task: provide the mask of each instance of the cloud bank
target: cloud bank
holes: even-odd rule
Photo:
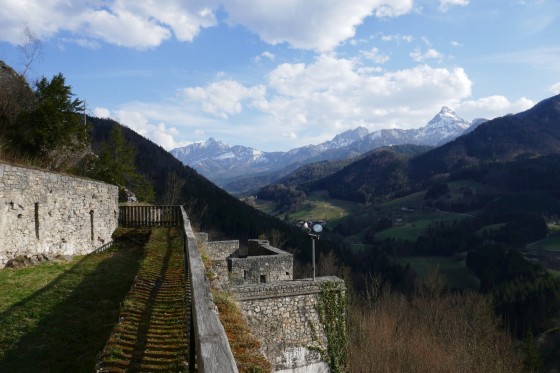
[[[149,0],[142,1],[124,0],[95,1],[31,0],[23,2],[19,0],[5,0],[0,15],[0,39],[15,44],[21,43],[22,29],[25,24],[31,25],[33,33],[40,39],[48,39],[62,33],[69,33],[83,45],[89,45],[95,40],[119,46],[138,49],[154,48],[172,37],[183,42],[191,42],[202,29],[217,25],[216,13],[220,9],[226,10],[228,23],[243,26],[255,33],[264,41],[271,44],[287,43],[296,48],[324,51],[332,49],[344,41],[354,36],[356,27],[368,16],[383,17],[393,17],[405,14],[412,10],[413,0],[266,0],[242,0],[214,1],[192,0],[188,1],[174,0],[161,1]]]

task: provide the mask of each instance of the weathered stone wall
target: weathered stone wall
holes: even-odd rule
[[[293,279],[293,255],[269,245],[268,241],[264,240],[249,240],[247,248],[241,249],[232,256],[227,258],[229,270],[229,279],[232,284],[239,285],[246,283],[266,283],[282,281],[289,281]]]
[[[111,241],[111,236],[118,223],[118,187],[108,184],[55,173],[36,170],[0,163],[0,268],[4,266],[8,260],[19,255],[48,254],[57,254],[72,255],[89,253]]]
[[[229,276],[229,280],[232,284],[239,285],[246,283],[268,283],[282,281],[290,281],[293,277],[293,259],[291,254],[284,255],[271,255],[255,256],[243,258],[232,257],[228,258]]]
[[[320,284],[324,282],[335,282],[340,284],[341,291],[344,291],[343,281],[335,277],[319,277],[315,282],[310,280],[301,280],[253,285],[249,284],[231,287],[230,290],[238,301],[246,317],[251,331],[263,344],[262,349],[267,358],[271,363],[275,372],[328,372],[328,366],[322,359],[318,349],[326,350],[326,338],[323,327],[320,321],[317,306],[321,292]]]
[[[231,241],[215,241],[205,242],[202,247],[205,253],[209,259],[213,260],[217,260],[224,261],[228,257],[239,249],[239,240],[233,240]]]

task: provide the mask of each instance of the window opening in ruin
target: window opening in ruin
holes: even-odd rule
[[[92,209],[90,212],[90,224],[91,236],[91,240],[94,241],[94,212]]]
[[[39,219],[39,203],[35,203],[34,206],[34,214],[35,230],[35,234],[37,239],[40,239],[40,235],[39,228],[40,230]]]
[[[266,275],[260,275],[260,283],[266,283]]]
[[[289,276],[291,274],[288,272],[286,272],[286,275]]]
[[[245,270],[244,269],[243,274],[244,280],[248,279],[247,278],[247,271]]]

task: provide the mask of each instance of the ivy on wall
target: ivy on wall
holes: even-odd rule
[[[346,329],[346,316],[347,304],[346,293],[340,284],[336,282],[324,282],[319,285],[321,290],[317,305],[320,322],[322,323],[327,341],[327,347],[326,351],[322,350],[321,353],[323,360],[328,362],[331,373],[341,373],[347,371],[348,357],[348,343]]]

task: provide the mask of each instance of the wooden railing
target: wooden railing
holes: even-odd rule
[[[180,206],[119,206],[119,226],[126,227],[158,227],[181,226],[183,221],[181,215]]]
[[[220,321],[216,306],[213,301],[204,265],[196,243],[196,238],[185,210],[182,206],[120,206],[119,211],[119,226],[128,227],[146,227],[177,226],[182,227],[184,238],[184,245],[183,250],[186,281],[190,290],[190,303],[185,305],[191,310],[187,313],[191,316],[189,335],[189,371],[207,373],[239,373],[224,329]]]

